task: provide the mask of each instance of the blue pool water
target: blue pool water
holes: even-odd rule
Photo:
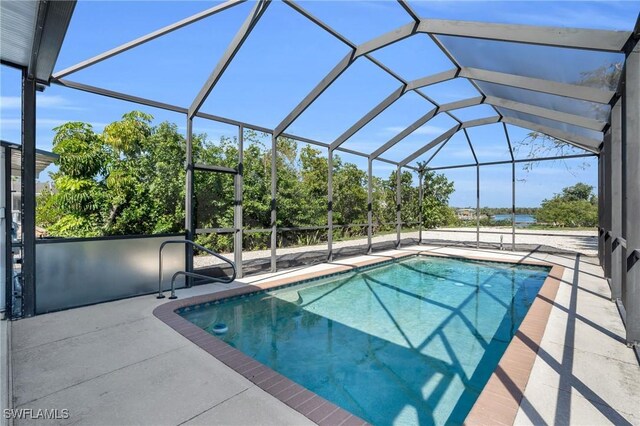
[[[187,319],[213,334],[213,327],[221,322],[228,326],[228,331],[219,338],[310,390],[374,424],[461,424],[484,386],[529,308],[548,273],[548,268],[417,256],[374,267],[228,301],[206,307],[196,307],[180,313]]]

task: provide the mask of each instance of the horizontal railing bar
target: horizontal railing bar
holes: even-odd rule
[[[192,166],[196,170],[209,171],[225,173],[230,174],[237,174],[237,170],[233,168],[223,166],[209,165],[196,163]]]
[[[196,230],[196,234],[211,234],[209,233],[224,234],[233,233],[237,230],[233,228],[197,228]]]
[[[324,226],[312,226],[292,227],[278,227],[277,230],[280,231],[285,231],[290,232],[288,231],[309,230],[319,230],[326,229],[330,228],[326,225]]]
[[[572,234],[550,233],[542,233],[524,232],[520,232],[516,231],[515,234],[517,235],[540,236],[549,236],[572,237],[591,237],[588,235]],[[478,232],[475,229],[469,230],[452,229],[442,228],[433,228],[422,230],[425,232],[439,232],[462,233],[474,233]],[[511,234],[513,229],[509,228],[503,232],[497,231],[483,231],[481,227],[479,233],[490,234],[499,234],[497,235]]]
[[[243,233],[245,234],[262,233],[269,233],[269,235],[272,231],[272,229],[270,228],[258,228],[254,229],[243,229]]]

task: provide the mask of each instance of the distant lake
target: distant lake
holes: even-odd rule
[[[516,214],[515,219],[516,223],[531,224],[536,223],[535,217],[533,215],[521,214]],[[492,218],[493,221],[498,221],[511,220],[511,214],[499,214],[497,215],[493,215]]]

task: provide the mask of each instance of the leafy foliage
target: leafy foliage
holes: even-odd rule
[[[543,201],[541,207],[536,213],[536,220],[540,223],[550,223],[558,226],[587,227],[596,226],[598,219],[597,202],[597,198],[593,193],[593,187],[582,183],[577,183],[576,185],[569,187],[563,189],[561,193],[556,195],[550,199]]]
[[[105,127],[103,134],[96,133],[88,123],[70,122],[56,128],[53,151],[59,155],[58,171],[50,174],[56,190],[41,193],[37,205],[37,222],[52,236],[69,237],[180,232],[184,230],[185,171],[184,164],[186,142],[175,124],[165,122],[153,127],[151,115],[133,111]],[[280,137],[277,141],[277,223],[279,227],[322,226],[327,225],[327,190],[328,164],[323,152],[308,145],[299,148],[295,141]],[[244,137],[243,168],[243,222],[246,229],[269,229],[271,197],[271,146],[263,144],[264,135],[246,131]],[[418,190],[410,172],[401,175],[402,222],[417,222],[422,214],[426,226],[433,227],[454,223],[455,217],[447,204],[454,187],[444,176],[431,172],[425,172],[423,212],[418,211]],[[196,228],[233,228],[234,183],[232,175],[202,171],[194,171],[195,219]],[[334,189],[333,218],[336,226],[367,223],[367,177],[365,172],[335,154],[333,164],[333,181]],[[239,154],[236,138],[223,137],[214,144],[203,134],[193,137],[194,162],[237,168]],[[376,230],[396,220],[396,176],[394,171],[387,179],[373,178],[373,211]],[[311,244],[326,239],[326,230],[282,232],[279,243]],[[198,236],[198,242],[219,250],[231,250],[233,236],[210,233]],[[267,248],[269,233],[255,234],[245,244],[245,249]],[[366,233],[362,227],[345,228],[337,227],[337,238]]]

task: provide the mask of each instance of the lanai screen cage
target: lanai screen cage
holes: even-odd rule
[[[640,224],[637,213],[640,209],[639,74],[638,25],[631,31],[617,31],[546,27],[422,18],[411,2],[400,0],[394,4],[404,23],[382,35],[357,42],[346,37],[309,10],[303,2],[259,0],[248,5],[249,12],[194,98],[186,104],[176,105],[73,81],[73,74],[195,23],[217,14],[224,16],[244,3],[240,0],[229,0],[57,72],[52,71],[76,2],[2,2],[3,17],[33,17],[36,26],[26,18],[14,25],[3,19],[2,62],[23,69],[23,251],[23,286],[24,314],[35,313],[35,195],[34,182],[36,89],[41,85],[54,84],[184,115],[187,142],[185,220],[186,238],[190,240],[198,233],[225,233],[233,235],[235,262],[242,277],[243,207],[243,144],[246,129],[269,134],[271,145],[271,228],[250,231],[270,233],[270,271],[276,271],[278,226],[277,143],[280,136],[326,149],[328,166],[327,193],[327,226],[316,227],[327,231],[327,260],[332,260],[334,252],[333,181],[333,154],[338,152],[367,159],[368,191],[367,236],[367,253],[373,249],[372,172],[375,163],[387,163],[398,171],[409,170],[417,174],[421,204],[425,171],[468,167],[477,173],[477,211],[480,207],[480,169],[500,165],[511,166],[512,249],[515,245],[516,163],[523,162],[592,157],[598,158],[599,258],[610,281],[613,296],[626,318],[628,343],[640,342]],[[278,94],[294,102],[295,106],[283,114],[274,126],[264,126],[247,120],[206,113],[208,98],[259,23],[269,19],[269,9],[285,8],[294,16],[314,25],[341,55],[328,73],[320,78],[306,95]],[[322,98],[323,93],[345,88],[341,80],[350,69],[361,66],[371,67],[394,83],[384,86],[388,92],[373,107],[325,140],[295,131],[297,121]],[[194,219],[194,173],[198,171],[231,174],[234,187],[234,224],[232,228],[198,229]],[[208,120],[237,127],[238,154],[237,167],[195,163],[192,153],[194,119]],[[366,150],[349,142],[409,96],[421,101],[410,123],[384,142],[366,144]],[[566,155],[520,159],[516,157],[509,131],[513,128],[544,135],[573,147]],[[385,60],[385,48],[399,48],[408,62],[421,54],[420,42],[435,44],[448,65],[430,76],[399,71],[405,64]],[[484,161],[478,156],[472,128],[498,128],[509,156],[504,160]],[[431,162],[454,138],[460,138],[472,154],[472,161],[435,167]],[[402,194],[397,184],[396,247],[400,246],[402,226],[419,225],[419,244],[422,240],[423,225],[402,222]],[[436,122],[443,131],[427,137],[419,130]],[[193,270],[193,255],[186,253],[186,270]],[[437,96],[446,89],[457,97]],[[476,244],[480,246],[479,224],[476,229]],[[370,82],[372,91],[379,81]],[[162,86],[152,89],[161,94]],[[159,74],[170,70],[153,70]],[[328,123],[315,122],[320,127]]]

